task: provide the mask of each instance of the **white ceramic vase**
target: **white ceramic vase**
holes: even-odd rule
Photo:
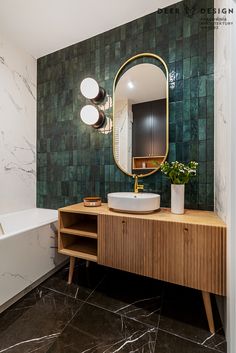
[[[183,184],[180,185],[176,184],[171,184],[171,212],[175,214],[184,214],[184,201],[185,195],[184,197],[185,191],[185,185]]]

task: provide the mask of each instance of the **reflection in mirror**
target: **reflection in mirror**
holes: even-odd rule
[[[149,174],[158,169],[158,163],[163,162],[166,158],[168,147],[168,134],[167,89],[167,78],[163,70],[158,66],[152,63],[141,63],[133,66],[120,75],[118,80],[115,84],[114,97],[114,124],[113,141],[114,157],[119,167],[127,174]]]

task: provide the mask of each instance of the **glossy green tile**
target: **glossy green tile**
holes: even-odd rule
[[[169,107],[169,115],[170,123],[174,123],[175,121],[175,113],[176,115],[175,111],[175,107],[176,103],[174,102],[170,102]]]
[[[208,140],[207,156],[207,161],[209,162],[214,161],[214,140]]]
[[[198,56],[194,56],[192,57],[191,58],[191,66],[190,73],[191,77],[198,76],[198,70],[199,58]]]
[[[185,16],[183,20],[183,37],[185,38],[190,37],[191,33],[190,32],[191,19],[189,17]]]
[[[198,99],[197,97],[195,98],[191,98],[190,103],[190,112],[191,118],[197,119],[198,117]]]
[[[207,180],[207,163],[205,162],[200,162],[198,168],[198,175],[199,183],[202,184],[206,184]]]
[[[195,98],[199,96],[199,84],[198,77],[192,77],[190,80],[190,99]]]
[[[207,196],[207,186],[204,182],[204,184],[199,184],[199,203],[202,205],[206,204]]]
[[[190,118],[190,100],[184,100],[183,109],[183,119],[185,120],[189,120]]]
[[[214,94],[214,77],[211,73],[211,75],[208,75],[207,78],[207,95],[209,96],[213,96]]]
[[[183,141],[185,142],[189,142],[191,139],[191,127],[190,120],[185,120],[183,123]]]
[[[174,39],[169,39],[169,61],[170,63],[175,62],[176,56],[176,40]]]
[[[211,184],[211,182],[214,177],[214,163],[212,160],[211,162],[207,162],[207,183],[210,184]]]
[[[176,145],[176,160],[178,161],[182,161],[183,159],[183,144],[181,142],[177,142]]]
[[[192,35],[190,39],[190,49],[191,57],[194,57],[199,55],[199,39],[198,35]]]
[[[177,141],[176,140],[176,124],[174,123],[170,123],[169,126],[169,139],[170,143],[173,142]]]
[[[214,72],[214,52],[209,52],[207,56],[207,74],[213,74]]]
[[[185,58],[183,61],[183,77],[184,79],[188,79],[190,77],[191,73],[191,63],[190,58]]]
[[[182,120],[178,120],[180,121],[177,121],[176,128],[176,142],[182,142],[183,140],[183,124]]]
[[[38,137],[37,154],[37,203],[39,207],[57,208],[64,205],[81,201],[83,196],[93,193],[101,195],[104,202],[109,191],[133,190],[133,180],[122,173],[114,163],[112,152],[112,134],[104,135],[83,124],[79,116],[80,108],[88,102],[81,96],[79,87],[82,79],[88,76],[94,77],[111,95],[114,76],[121,64],[131,56],[146,51],[158,54],[166,61],[169,70],[170,118],[170,131],[169,160],[187,160],[192,159],[200,161],[199,176],[186,187],[186,205],[193,208],[212,209],[214,202],[213,188],[214,178],[212,171],[214,167],[214,54],[214,34],[199,27],[200,18],[198,13],[191,18],[182,14],[183,4],[180,2],[171,6],[180,8],[180,15],[151,14],[74,45],[41,58],[37,61],[38,69],[38,116],[37,133]],[[144,180],[146,190],[154,190],[162,194],[162,206],[170,206],[170,183],[160,172]],[[208,7],[214,7],[213,0],[209,1]],[[200,8],[202,1],[194,4]]]
[[[182,39],[178,39],[177,41],[176,39],[176,58],[177,62],[178,60],[182,60],[183,56],[183,41]]]
[[[208,52],[212,52],[214,49],[214,32],[215,31],[211,30],[207,32],[207,50]]]
[[[189,58],[190,56],[190,52],[191,52],[190,48],[191,48],[190,38],[184,38],[183,43],[183,58]]]
[[[176,80],[182,80],[183,78],[183,62],[181,59],[180,61],[176,62],[175,72]]]
[[[207,132],[206,127],[206,119],[199,119],[198,122],[198,128],[199,138],[198,136],[199,141],[206,140],[206,136]]]
[[[183,82],[183,100],[185,103],[186,105],[186,103],[190,98],[191,91],[190,88],[190,79],[185,79]]]
[[[210,208],[214,206],[214,187],[213,183],[209,183],[205,185],[207,185],[207,204],[209,208],[210,206]]]
[[[200,141],[199,144],[199,162],[206,162],[207,158],[206,145],[206,141]]]
[[[198,131],[198,119],[196,118],[191,118],[190,122],[191,132],[191,140],[194,141],[198,141],[199,132]]]
[[[174,93],[175,101],[182,101],[183,99],[183,80],[179,80],[175,82],[175,91]]]
[[[183,101],[177,101],[175,104],[175,118],[177,124],[178,122],[178,121],[183,119]]]

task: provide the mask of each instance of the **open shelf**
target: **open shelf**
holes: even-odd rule
[[[97,216],[93,215],[85,214],[80,214],[64,212],[60,212],[60,231],[63,233],[72,234],[80,236],[84,236],[92,238],[97,238]]]
[[[59,252],[72,258],[76,257],[90,261],[97,262],[97,237],[98,239],[97,230],[97,215],[89,214],[85,213],[67,212],[60,211],[59,214],[60,225],[59,240]]]
[[[71,234],[79,236],[85,236],[91,238],[97,239],[97,225],[94,223],[88,224],[90,223],[79,223],[81,224],[76,224],[72,226],[64,228],[61,228],[61,232],[64,233]]]
[[[150,169],[154,169],[158,168],[158,165],[154,164],[157,163],[161,164],[163,161],[165,157],[166,156],[143,156],[141,157],[133,157],[133,170],[141,170]]]
[[[59,252],[66,255],[76,257],[87,260],[97,262],[97,243],[96,239],[92,239],[88,237],[78,237],[77,235],[62,233],[61,232],[60,237]]]

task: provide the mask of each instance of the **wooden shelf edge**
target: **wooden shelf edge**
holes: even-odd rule
[[[83,237],[94,238],[92,239],[97,239],[97,233],[93,232],[91,232],[80,230],[75,229],[71,228],[61,228],[60,231],[60,233],[70,234],[79,236]]]
[[[66,249],[62,249],[58,251],[58,252],[62,254],[74,257],[78,257],[78,258],[94,262],[97,262],[97,256],[90,254],[88,254],[74,250]]]
[[[165,156],[147,156],[139,157],[141,156],[136,156],[132,158],[137,159],[154,159],[161,158],[165,158]]]
[[[150,169],[148,170],[153,169],[159,169],[156,167],[146,167],[140,168],[142,167],[139,167],[135,168],[131,168],[134,170],[143,170]]]

